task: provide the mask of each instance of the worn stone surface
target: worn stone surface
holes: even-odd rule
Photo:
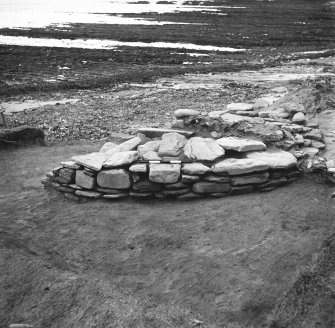
[[[190,137],[195,133],[192,131],[181,130],[177,130],[162,128],[139,128],[137,132],[143,134],[149,138],[154,138],[161,137],[163,134],[168,133],[178,133],[186,137]]]
[[[265,152],[252,152],[247,154],[247,159],[259,160],[267,163],[270,169],[284,169],[294,167],[297,165],[297,160],[295,156],[288,152],[280,150],[269,150]]]
[[[191,175],[201,175],[210,172],[211,170],[209,167],[204,165],[205,164],[197,163],[186,163],[188,164],[183,164],[181,171],[186,174]]]
[[[319,149],[321,149],[325,148],[325,144],[321,142],[314,140],[312,140],[311,145],[311,147]]]
[[[139,163],[135,164],[134,163],[131,167],[130,165],[129,171],[135,173],[146,173],[148,171],[148,167],[146,163]]]
[[[231,182],[231,184],[235,186],[239,185],[258,184],[265,183],[269,178],[269,174],[267,171],[263,171],[265,172],[250,175],[238,176],[236,176],[232,177]]]
[[[178,156],[181,152],[186,143],[186,138],[182,135],[178,133],[167,133],[162,135],[162,139],[159,148],[158,152],[159,156]]]
[[[102,167],[102,166],[106,159],[106,155],[104,153],[94,152],[96,153],[92,153],[84,155],[73,156],[72,159],[75,162],[92,170],[96,171],[100,171]]]
[[[280,177],[282,178],[275,179],[271,179],[265,183],[263,184],[258,185],[257,188],[257,189],[261,188],[260,189],[264,188],[275,187],[280,186],[287,183],[287,178],[285,177]]]
[[[242,103],[232,103],[227,105],[227,110],[230,111],[252,111],[254,107],[254,104]]]
[[[287,131],[291,133],[299,133],[303,131],[303,127],[301,125],[293,124],[291,125],[282,125],[281,129],[285,131]]]
[[[184,194],[183,194],[177,197],[178,199],[183,200],[187,200],[198,199],[202,197],[200,194],[197,194],[193,192],[189,192]]]
[[[218,144],[226,150],[232,150],[240,152],[254,151],[257,150],[265,150],[266,146],[263,142],[255,140],[241,138],[235,137],[226,137],[216,140]]]
[[[95,190],[104,194],[117,194],[124,193],[124,190],[120,189],[105,188],[101,187],[96,187]]]
[[[83,188],[88,189],[94,189],[96,186],[96,181],[95,177],[87,176],[89,175],[84,174],[84,172],[80,170],[77,170],[75,180],[77,185]]]
[[[150,198],[154,196],[154,193],[146,192],[141,192],[131,191],[129,194],[130,197],[137,199],[145,199]]]
[[[177,182],[172,184],[168,184],[164,185],[164,188],[169,190],[182,189],[189,188],[189,184],[186,184],[181,181],[179,181]]]
[[[162,187],[160,184],[147,180],[149,179],[144,179],[133,184],[132,188],[134,191],[141,192],[154,192],[161,191]]]
[[[135,137],[122,143],[116,146],[105,152],[108,158],[109,157],[116,153],[121,152],[125,152],[129,151],[136,150],[138,146],[142,143],[142,139],[139,137]]]
[[[125,199],[129,197],[129,193],[118,193],[116,194],[104,194],[103,197],[105,199],[112,200],[116,200]]]
[[[231,195],[238,195],[243,194],[250,193],[254,191],[254,186],[252,185],[248,185],[244,186],[233,186],[231,189]]]
[[[159,160],[163,159],[158,155],[158,153],[154,151],[150,151],[148,152],[143,155],[142,154],[142,159],[145,160],[149,161],[154,160]]]
[[[117,145],[116,143],[110,142],[106,142],[101,148],[99,152],[105,153],[110,151],[116,147]]]
[[[193,183],[199,180],[200,178],[200,177],[196,175],[192,175],[182,174],[182,180],[180,180],[184,183]]]
[[[97,182],[100,187],[115,189],[126,189],[130,188],[131,183],[130,180],[129,172],[128,172],[124,169],[109,169],[111,170],[107,170],[99,172],[97,176]]]
[[[57,176],[53,179],[57,182],[64,184],[70,184],[74,182],[76,173],[76,170],[69,168],[62,168],[57,172]]]
[[[321,131],[318,129],[312,129],[312,130],[304,134],[304,138],[307,139],[315,140],[317,141],[321,141],[323,140],[323,136]]]
[[[259,98],[255,100],[254,105],[254,109],[258,109],[262,108],[267,107],[273,103],[273,99],[272,102],[270,99],[264,98]]]
[[[245,121],[252,123],[254,122],[254,119],[250,117],[233,114],[229,113],[226,113],[220,116],[220,117],[222,121],[229,123],[237,123]]]
[[[304,143],[304,139],[302,135],[298,134],[297,133],[294,137],[297,144],[299,145],[303,145]]]
[[[203,177],[201,178],[205,181],[221,183],[225,183],[223,182],[229,183],[231,180],[231,178],[227,176],[218,176],[211,174]]]
[[[186,157],[194,161],[214,161],[221,157],[225,155],[224,149],[214,140],[210,138],[192,137],[194,138],[189,139],[186,144],[184,148],[184,153]]]
[[[150,164],[149,167],[149,180],[153,182],[161,183],[165,184],[172,183],[176,183],[178,180],[180,175],[181,165],[179,164]]]
[[[63,167],[64,168],[76,169],[80,169],[82,166],[71,160],[69,161],[62,161],[61,164]]]
[[[289,113],[293,114],[299,112],[306,113],[306,111],[305,107],[301,104],[293,102],[288,102],[280,105],[286,111]]]
[[[204,193],[208,194],[213,193],[226,193],[230,191],[230,184],[228,183],[219,183],[211,182],[201,181],[193,184],[192,188],[193,192],[202,194]]]
[[[145,144],[141,145],[139,145],[137,149],[139,153],[139,154],[142,158],[146,153],[151,151],[158,152],[161,141],[162,140],[155,140],[147,142]]]
[[[309,157],[313,157],[317,155],[319,151],[319,149],[311,147],[305,147],[303,148],[302,149],[303,153],[304,151],[305,156]]]
[[[95,177],[97,173],[98,172],[85,168],[84,168],[83,172],[84,174],[89,176],[91,177]]]
[[[77,190],[76,193],[76,195],[90,198],[101,198],[102,196],[102,194],[98,192],[92,191]]]
[[[137,151],[125,151],[123,152],[118,152],[113,154],[104,162],[103,167],[106,168],[121,167],[119,166],[129,165],[133,163],[139,159],[139,155]]]
[[[200,112],[196,110],[192,109],[178,109],[174,112],[174,116],[177,118],[181,118],[185,117],[192,116],[200,115]]]
[[[189,188],[184,188],[182,189],[167,190],[163,190],[162,193],[163,195],[168,196],[174,196],[174,197],[182,195],[187,193],[191,191],[191,189]]]
[[[240,159],[230,158],[222,161],[216,164],[211,168],[214,173],[223,173],[231,175],[238,175],[267,170],[269,168],[269,164],[265,161],[256,159],[246,158]]]
[[[274,119],[276,120],[285,119],[289,117],[291,115],[283,108],[277,108],[277,109],[269,114],[269,117]]]
[[[222,110],[218,111],[212,111],[208,113],[208,117],[211,118],[218,118],[222,115],[228,112],[226,111],[228,110]]]
[[[293,123],[302,124],[306,121],[305,114],[301,112],[299,112],[295,114],[294,115],[293,117],[292,120]]]

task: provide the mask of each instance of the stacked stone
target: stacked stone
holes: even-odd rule
[[[293,154],[280,150],[266,150],[266,145],[261,141],[230,137],[221,138],[216,140],[210,138],[192,137],[192,132],[155,129],[141,129],[136,137],[121,144],[106,143],[99,152],[72,157],[70,161],[62,162],[60,167],[55,168],[42,182],[46,187],[51,187],[65,193],[67,197],[77,199],[81,197],[111,199],[156,197],[160,199],[172,197],[179,199],[189,199],[207,196],[220,197],[257,191],[269,191],[276,187],[293,181],[300,173],[296,170],[297,161]]]

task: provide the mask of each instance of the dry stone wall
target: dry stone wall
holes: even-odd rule
[[[78,200],[82,198],[101,198],[111,200],[121,199],[131,197],[140,199],[150,197],[163,198],[194,199],[207,196],[222,197],[258,191],[268,191],[291,182],[299,177],[300,173],[297,169],[297,158],[287,151],[276,149],[268,149],[263,141],[236,137],[224,137],[217,139],[193,136],[193,132],[187,131],[159,129],[141,129],[136,137],[118,145],[108,142],[97,152],[77,156],[73,156],[71,160],[62,162],[60,166],[51,171],[42,182],[46,188],[53,188],[61,192],[65,193],[66,197]]]

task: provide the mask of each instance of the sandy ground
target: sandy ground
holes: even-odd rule
[[[3,292],[0,301],[0,321],[3,327],[10,323],[24,322],[40,327],[191,327],[201,320],[201,327],[260,327],[279,296],[291,287],[300,266],[307,264],[318,246],[334,225],[335,203],[330,197],[331,189],[326,185],[305,179],[271,192],[216,199],[205,199],[192,202],[151,201],[95,202],[78,203],[64,199],[63,195],[48,192],[42,188],[39,182],[41,176],[61,160],[68,158],[73,154],[89,152],[98,149],[98,144],[82,144],[16,149],[1,152],[0,210],[1,214],[0,288]]]

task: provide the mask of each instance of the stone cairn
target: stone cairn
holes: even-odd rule
[[[71,160],[63,162],[42,180],[44,185],[65,193],[68,198],[78,199],[82,197],[112,199],[120,199],[129,197],[140,198],[154,197],[162,199],[173,197],[179,199],[192,199],[206,196],[221,197],[259,191],[268,191],[295,180],[301,174],[297,169],[297,158],[290,153],[279,149],[267,149],[266,144],[261,141],[236,137],[224,137],[217,139],[195,136],[192,131],[147,128],[139,130],[137,136],[119,145],[108,142],[97,152],[85,155],[73,156]]]

